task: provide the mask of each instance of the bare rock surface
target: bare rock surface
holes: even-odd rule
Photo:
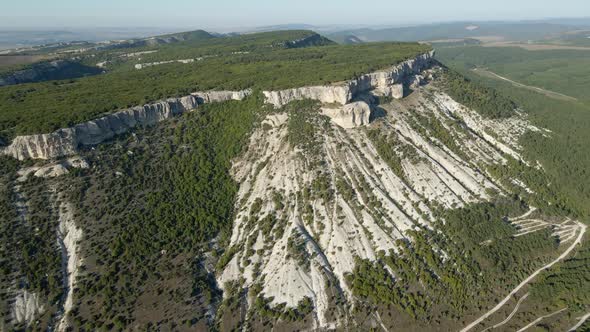
[[[61,202],[58,209],[59,215],[58,242],[61,250],[62,258],[62,266],[64,277],[65,298],[61,312],[62,316],[57,325],[57,331],[65,331],[69,328],[68,313],[73,309],[73,291],[76,285],[76,281],[82,261],[79,252],[79,243],[83,237],[83,233],[81,228],[77,227],[75,221],[73,213],[73,205],[67,202]]]
[[[399,253],[399,240],[412,241],[411,232],[434,227],[433,207],[451,209],[491,199],[491,193],[508,194],[494,179],[481,171],[483,165],[505,162],[507,156],[522,158],[516,146],[519,136],[529,130],[538,130],[521,117],[503,120],[484,120],[485,127],[490,136],[510,130],[511,136],[493,140],[482,136],[482,122],[467,120],[462,130],[451,130],[451,123],[460,119],[481,119],[477,113],[457,103],[435,87],[425,86],[409,98],[382,105],[387,115],[372,124],[366,123],[369,106],[363,102],[351,103],[339,108],[321,109],[332,121],[321,126],[317,148],[312,153],[293,146],[289,141],[289,113],[270,114],[263,122],[264,126],[254,132],[244,155],[234,161],[232,175],[240,185],[236,202],[236,213],[228,251],[233,254],[218,277],[218,285],[244,280],[242,287],[262,286],[260,296],[269,300],[271,306],[296,307],[307,298],[314,304],[314,329],[334,329],[346,324],[338,318],[327,313],[335,308],[332,295],[344,300],[334,309],[344,311],[356,301],[346,281],[346,276],[355,270],[355,258],[376,260],[379,252]],[[399,167],[386,162],[368,133],[373,129],[387,137],[392,151],[399,159]],[[419,118],[429,118],[448,128],[454,144],[440,142],[429,127],[422,127]],[[318,181],[326,189],[319,195],[309,188],[318,188]]]
[[[78,156],[75,156],[58,162],[50,163],[45,165],[39,166],[33,166],[20,169],[17,173],[18,176],[17,181],[22,182],[26,181],[31,174],[36,177],[45,178],[49,178],[58,177],[65,174],[69,173],[70,169],[75,168],[84,169],[89,168],[88,162],[84,159]]]
[[[335,108],[322,108],[323,114],[331,118],[333,122],[339,125],[340,127],[348,129],[363,126],[369,124],[371,113],[371,109],[369,105],[364,101],[360,101],[344,105],[343,107],[334,109]]]
[[[17,295],[12,309],[12,318],[15,322],[19,323],[23,323],[28,326],[30,324],[34,321],[34,319],[44,312],[44,306],[41,301],[38,294],[24,290],[20,290]]]

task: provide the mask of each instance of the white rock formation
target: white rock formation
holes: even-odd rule
[[[344,128],[353,128],[368,125],[371,114],[371,108],[366,102],[362,101],[344,105],[340,108],[322,108],[322,113],[331,118],[333,122]]]
[[[396,99],[400,99],[404,97],[404,89],[403,84],[395,84],[388,86],[381,89],[382,95],[392,97]]]
[[[408,83],[410,87],[410,88],[415,89],[419,88],[423,83],[424,81],[424,77],[421,75],[412,75]]]
[[[523,114],[518,114],[512,118],[495,120],[485,118],[451,99],[448,95],[437,93],[434,97],[435,102],[441,110],[456,119],[461,119],[473,133],[475,133],[481,137],[488,143],[503,153],[512,157],[518,160],[524,161],[518,152],[523,149],[518,142],[520,136],[528,131],[539,132],[547,136],[547,132],[535,127],[525,120]]]
[[[76,153],[76,141],[75,132],[73,128],[60,129],[50,134],[40,134],[21,136],[15,137],[10,145],[0,149],[0,154],[8,155],[20,160],[32,158],[35,159],[48,159],[60,156],[71,155]]]
[[[30,292],[26,290],[20,290],[17,295],[14,302],[12,310],[12,318],[15,322],[19,323],[23,323],[28,326],[37,317],[44,312],[45,309],[44,306],[40,300],[38,294]]]
[[[20,160],[29,159],[50,159],[75,154],[79,145],[93,145],[98,144],[115,136],[126,132],[130,129],[139,126],[148,126],[196,108],[200,103],[219,102],[229,100],[240,100],[251,94],[251,90],[241,91],[222,91],[196,92],[188,96],[177,98],[173,98],[124,110],[67,128],[60,129],[52,133],[22,136],[17,136],[8,147],[0,148],[0,154],[8,155]]]
[[[343,105],[351,101],[353,97],[360,93],[375,89],[378,94],[399,98],[403,97],[403,86],[401,85],[413,75],[418,74],[423,70],[430,67],[433,62],[434,51],[420,55],[415,58],[403,62],[387,70],[362,75],[356,79],[332,85],[306,87],[274,91],[263,91],[266,102],[271,104],[278,108],[283,106],[294,100],[309,99],[317,100],[323,103],[339,103]]]
[[[57,177],[69,173],[70,168],[77,168],[84,169],[89,168],[88,162],[84,159],[78,156],[77,156],[62,161],[41,166],[33,166],[20,169],[17,173],[18,176],[17,181],[22,182],[26,181],[30,175],[37,177],[44,178],[48,178]]]
[[[150,54],[158,52],[158,50],[151,50],[147,51],[142,51],[138,52],[126,53],[119,56],[121,57],[125,57],[129,58],[130,57],[134,57],[143,55]]]
[[[196,97],[199,104],[203,103],[207,103],[222,102],[230,100],[243,100],[248,96],[252,94],[252,90],[248,89],[247,90],[233,91],[217,91],[197,92],[190,94],[195,97]]]
[[[263,91],[265,98],[265,102],[273,105],[278,108],[283,106],[294,100],[299,100],[308,99],[317,100],[323,103],[337,103],[343,105],[350,101],[352,98],[352,94],[349,87],[344,85],[328,85],[324,86],[317,86],[296,88],[276,91]]]
[[[79,254],[79,243],[82,239],[83,235],[82,230],[76,226],[73,214],[73,205],[66,203],[62,203],[59,207],[59,219],[58,240],[62,253],[62,260],[65,264],[64,278],[65,290],[65,298],[62,315],[57,327],[57,331],[66,331],[68,326],[68,314],[71,310],[73,306],[73,291],[76,284],[76,280],[82,260]]]

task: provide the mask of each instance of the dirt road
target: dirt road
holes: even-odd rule
[[[577,98],[572,97],[567,95],[552,91],[533,86],[526,85],[509,79],[505,77],[499,75],[493,72],[480,68],[476,68],[472,70],[472,71],[483,76],[485,76],[506,81],[516,86],[540,93],[552,98],[563,100],[573,101],[577,101]]]
[[[586,231],[587,225],[577,222],[580,232],[576,239],[558,258],[537,270],[524,280],[515,288],[499,303],[493,308],[486,313],[481,316],[473,322],[462,329],[461,332],[465,332],[470,330],[485,320],[496,312],[510,300],[514,294],[515,294],[530,282],[543,271],[550,268],[554,265],[567,257],[576,247],[582,240]]]

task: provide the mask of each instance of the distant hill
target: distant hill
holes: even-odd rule
[[[368,41],[407,41],[453,39],[459,39],[479,37],[501,37],[505,39],[521,41],[534,40],[542,39],[552,35],[559,34],[572,30],[572,26],[568,26],[559,24],[540,22],[486,22],[482,23],[474,22],[460,22],[456,23],[448,23],[395,28],[377,29],[368,29],[370,28],[342,31],[326,35],[335,40],[340,40],[350,35],[354,35],[363,40]]]
[[[143,39],[147,44],[151,46],[160,44],[164,44],[176,42],[187,41],[199,41],[211,39],[217,37],[204,30],[194,30],[196,31],[191,31],[157,36]]]
[[[344,45],[355,44],[359,44],[365,42],[362,40],[354,35],[346,35],[332,34],[334,35],[330,35],[330,38],[340,44],[346,44]]]

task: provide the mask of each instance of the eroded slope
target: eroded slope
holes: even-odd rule
[[[237,296],[236,289],[243,288],[250,291],[244,297],[247,303],[246,321],[258,315],[273,317],[306,316],[308,307],[312,305],[310,328],[332,328],[349,325],[359,298],[350,277],[361,261],[378,262],[386,255],[399,256],[416,242],[415,234],[422,232],[427,236],[436,233],[444,222],[441,211],[466,207],[512,195],[501,179],[496,179],[488,171],[488,167],[521,159],[518,137],[527,131],[544,132],[528,123],[521,113],[507,119],[493,120],[484,118],[476,112],[455,102],[434,83],[417,89],[406,99],[372,106],[374,120],[369,126],[344,129],[319,112],[319,105],[307,102],[295,102],[269,115],[251,137],[247,152],[234,163],[232,170],[235,180],[240,183],[236,206],[236,214],[229,248],[221,259],[218,283],[226,287],[226,297]],[[456,257],[450,257],[445,248],[433,246],[432,250],[441,265],[457,263]],[[386,265],[385,270],[394,281],[401,276]],[[286,308],[295,313],[280,315]],[[365,96],[366,100],[375,101],[377,97]]]

